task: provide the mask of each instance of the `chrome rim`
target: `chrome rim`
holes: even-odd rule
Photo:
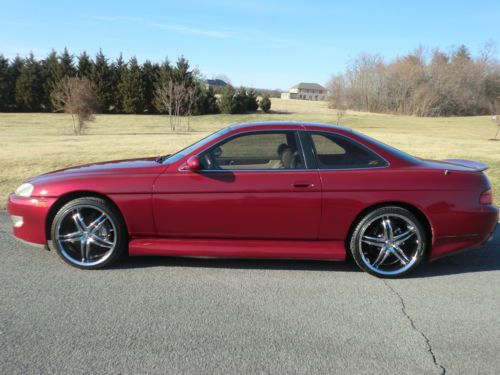
[[[415,264],[422,254],[424,248],[423,237],[415,223],[406,217],[398,214],[389,214],[375,217],[363,225],[359,238],[359,246],[363,263],[371,270],[376,273],[384,275],[396,275],[404,272],[409,269]]]
[[[111,255],[116,247],[117,237],[116,227],[112,219],[102,210],[96,207],[88,205],[82,205],[74,208],[67,212],[59,221],[56,230],[56,243],[61,254],[70,262],[81,266],[93,266],[98,265],[106,261]]]

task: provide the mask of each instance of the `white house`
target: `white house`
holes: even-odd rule
[[[288,99],[311,100],[327,100],[327,89],[324,87],[316,83],[304,83],[302,82],[290,88],[288,92],[281,93],[281,99]]]

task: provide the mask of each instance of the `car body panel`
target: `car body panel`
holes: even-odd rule
[[[429,223],[432,235],[431,259],[485,243],[498,221],[498,209],[493,205],[479,205],[479,195],[491,186],[482,171],[486,167],[482,163],[463,161],[431,161],[401,155],[391,147],[345,128],[321,124],[282,123],[232,125],[219,135],[212,137],[200,147],[191,149],[173,162],[158,163],[151,158],[89,164],[48,173],[29,180],[35,187],[31,198],[9,196],[8,213],[25,217],[23,227],[13,229],[17,238],[44,245],[48,239],[46,235],[50,217],[65,198],[81,194],[100,195],[114,203],[124,218],[132,245],[138,255],[147,252],[147,243],[154,243],[154,254],[170,255],[180,251],[183,255],[208,253],[212,256],[243,256],[268,257],[274,253],[276,257],[340,259],[337,246],[331,245],[331,252],[325,244],[341,244],[345,255],[345,244],[355,222],[366,210],[379,205],[396,204],[411,207]],[[331,132],[352,139],[387,160],[387,167],[323,170],[232,171],[193,172],[185,169],[187,159],[202,152],[220,141],[241,133],[278,130]],[[205,253],[198,249],[202,240],[213,245]],[[295,240],[296,244],[287,254],[285,245]],[[184,240],[188,241],[181,251],[178,244]],[[228,246],[220,246],[218,241],[227,242]]]

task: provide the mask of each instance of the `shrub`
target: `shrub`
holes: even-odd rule
[[[260,108],[263,112],[268,113],[270,110],[271,106],[271,102],[269,96],[266,95],[261,99],[259,104]]]

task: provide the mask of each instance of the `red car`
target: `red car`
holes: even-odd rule
[[[488,166],[477,162],[459,160],[433,161],[416,158],[354,131],[330,125],[310,123],[262,123],[237,125],[225,128],[174,154],[156,158],[108,162],[75,167],[45,174],[30,180],[9,196],[8,211],[12,217],[15,236],[25,241],[51,247],[70,265],[86,269],[100,268],[111,264],[127,251],[131,255],[154,255],[259,258],[296,258],[342,260],[350,253],[360,268],[374,275],[388,277],[402,275],[413,269],[424,259],[432,260],[461,250],[479,246],[491,238],[498,220],[498,209],[493,203],[492,192],[487,178],[483,172]]]

